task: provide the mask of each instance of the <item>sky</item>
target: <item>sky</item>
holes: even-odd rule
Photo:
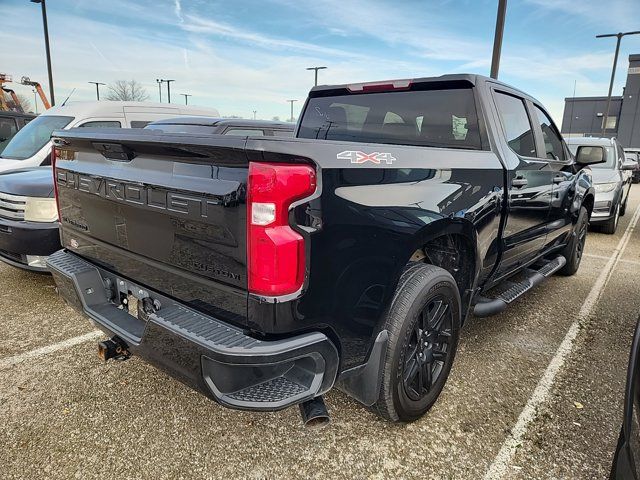
[[[305,68],[319,65],[329,67],[319,72],[319,84],[347,83],[459,73],[489,74],[498,0],[235,0],[48,0],[47,7],[56,101],[61,102],[76,88],[71,100],[95,100],[95,87],[88,81],[111,82],[121,79],[140,81],[154,102],[159,99],[156,78],[175,79],[171,87],[172,103],[185,102],[180,93],[190,93],[189,104],[217,108],[222,115],[252,118],[254,109],[258,119],[289,118],[289,99],[296,99],[296,116],[313,82],[313,73]],[[572,96],[575,82],[576,96],[607,95],[616,38],[596,39],[597,34],[640,29],[640,0],[509,0],[499,78],[539,99],[560,124],[565,97]],[[0,0],[3,23],[0,32],[0,73],[10,74],[18,80],[23,74],[41,82],[48,93],[46,63],[40,6],[25,0]],[[629,54],[640,53],[640,35],[623,38],[613,94],[620,95],[626,78]],[[30,87],[12,84],[15,91],[33,98]]]

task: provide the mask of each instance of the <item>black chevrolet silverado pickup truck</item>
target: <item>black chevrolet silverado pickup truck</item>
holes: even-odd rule
[[[589,165],[606,160],[606,152],[600,147],[583,147],[573,157],[541,103],[522,92],[492,79],[474,75],[450,75],[433,78],[316,87],[310,92],[293,139],[174,134],[170,132],[74,129],[54,133],[54,170],[63,248],[47,261],[61,295],[112,338],[98,346],[102,358],[125,358],[134,353],[227,407],[254,410],[276,410],[300,403],[303,420],[328,418],[321,396],[335,385],[390,421],[413,421],[434,404],[449,375],[465,318],[499,313],[513,300],[555,272],[569,276],[578,271],[594,197]]]

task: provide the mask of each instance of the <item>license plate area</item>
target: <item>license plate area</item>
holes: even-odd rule
[[[133,294],[129,293],[123,300],[128,314],[136,318],[139,318],[139,310],[138,306],[140,301]]]
[[[117,286],[119,302],[118,308],[129,314],[130,316],[142,321],[146,322],[148,318],[144,313],[143,308],[143,301],[147,298],[149,298],[149,292],[143,288],[128,281],[121,279],[117,279]]]

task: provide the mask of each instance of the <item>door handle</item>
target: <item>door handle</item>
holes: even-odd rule
[[[553,177],[553,183],[556,184],[562,183],[565,179],[565,177],[561,175],[556,175],[558,176]]]
[[[512,180],[512,186],[516,188],[520,188],[525,186],[528,184],[528,180],[526,178],[522,177],[517,177]]]

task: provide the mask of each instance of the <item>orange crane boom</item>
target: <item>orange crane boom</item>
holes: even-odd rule
[[[52,108],[41,86],[38,82],[31,81],[29,77],[23,76],[21,79],[21,84],[34,87],[39,95],[45,109]]]

